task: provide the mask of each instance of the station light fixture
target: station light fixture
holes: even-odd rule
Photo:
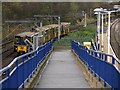
[[[97,35],[96,39],[97,43],[97,50],[101,49],[100,48],[100,15],[102,10],[103,12],[103,8],[98,8],[94,9],[94,11],[95,13],[93,14],[97,14]]]

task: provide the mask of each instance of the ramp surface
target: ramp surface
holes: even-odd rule
[[[60,51],[54,51],[51,57],[49,58],[50,60],[47,66],[42,74],[41,78],[40,79],[39,83],[38,83],[36,88],[89,88],[89,86],[86,80],[85,80],[81,70],[80,69],[77,63],[77,62],[74,57],[71,51],[72,50],[62,50]]]

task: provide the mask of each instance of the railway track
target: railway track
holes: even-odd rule
[[[13,53],[8,54],[8,56],[5,56],[3,60],[2,58],[2,68],[6,66],[11,62],[13,61],[16,56],[17,58],[17,53],[15,52],[11,52]]]
[[[110,37],[111,35],[110,39],[111,37],[110,42],[112,47],[114,52],[115,52],[116,56],[120,59],[120,18],[118,18],[118,20],[117,18],[111,26],[111,30]]]
[[[15,53],[14,50],[14,46],[13,48],[14,44],[13,41],[10,41],[6,42],[2,44],[0,44],[0,56],[2,60],[1,59],[2,67],[2,68],[8,65],[17,55],[16,51]]]
[[[13,61],[15,57],[17,57],[17,53],[16,52],[12,52],[12,53],[11,52],[7,56],[4,57],[4,59],[2,58],[1,67],[0,68],[3,68],[5,67],[8,65]],[[0,74],[0,80],[1,80],[6,77],[7,74],[6,72],[4,72]],[[12,51],[12,50],[9,50]],[[13,51],[14,51],[14,50]],[[5,55],[5,54],[4,54]]]
[[[5,53],[10,50],[13,49],[14,44],[13,41],[10,41],[6,42],[2,44],[0,44],[0,55]]]

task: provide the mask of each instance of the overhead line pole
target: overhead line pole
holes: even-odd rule
[[[103,12],[107,13],[108,15],[108,34],[107,32],[108,36],[107,34],[108,38],[108,54],[110,54],[110,31],[111,21],[111,17],[110,16],[112,12],[118,12],[116,11],[108,11],[104,10]]]
[[[39,18],[37,17],[42,18],[52,18],[50,19],[55,18],[58,22],[58,32],[57,30],[58,34],[58,42],[60,39],[60,16],[56,15],[34,15],[35,18]]]
[[[103,53],[104,45],[104,40],[103,29],[103,25],[104,21],[103,23],[104,14],[102,12],[102,46],[101,44],[102,51]]]
[[[97,50],[101,49],[100,48],[100,12],[98,12],[97,19]]]
[[[86,11],[84,14],[85,18],[84,26],[85,28],[87,24],[86,21]]]
[[[32,23],[37,24],[35,23],[40,23],[41,28],[42,26],[42,21],[40,20],[6,20],[5,23]],[[33,42],[32,45],[34,51],[39,45],[38,44],[38,40],[40,39],[38,39],[40,36],[41,31],[39,30],[38,36],[34,36],[33,38]],[[28,41],[30,42],[29,39]],[[35,41],[36,41],[37,42],[35,42]],[[36,46],[35,44],[36,43]]]
[[[58,17],[58,40],[60,40],[60,17]]]
[[[111,24],[110,20],[110,16],[111,12],[108,12],[108,54],[110,54],[110,24]]]

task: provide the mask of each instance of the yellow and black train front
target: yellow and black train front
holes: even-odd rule
[[[25,41],[26,37],[20,36],[15,36],[14,49],[18,54],[23,54],[29,52],[27,51],[32,51],[32,46],[26,44]],[[32,38],[28,38],[28,40],[30,40],[32,43],[31,39],[32,41]]]

